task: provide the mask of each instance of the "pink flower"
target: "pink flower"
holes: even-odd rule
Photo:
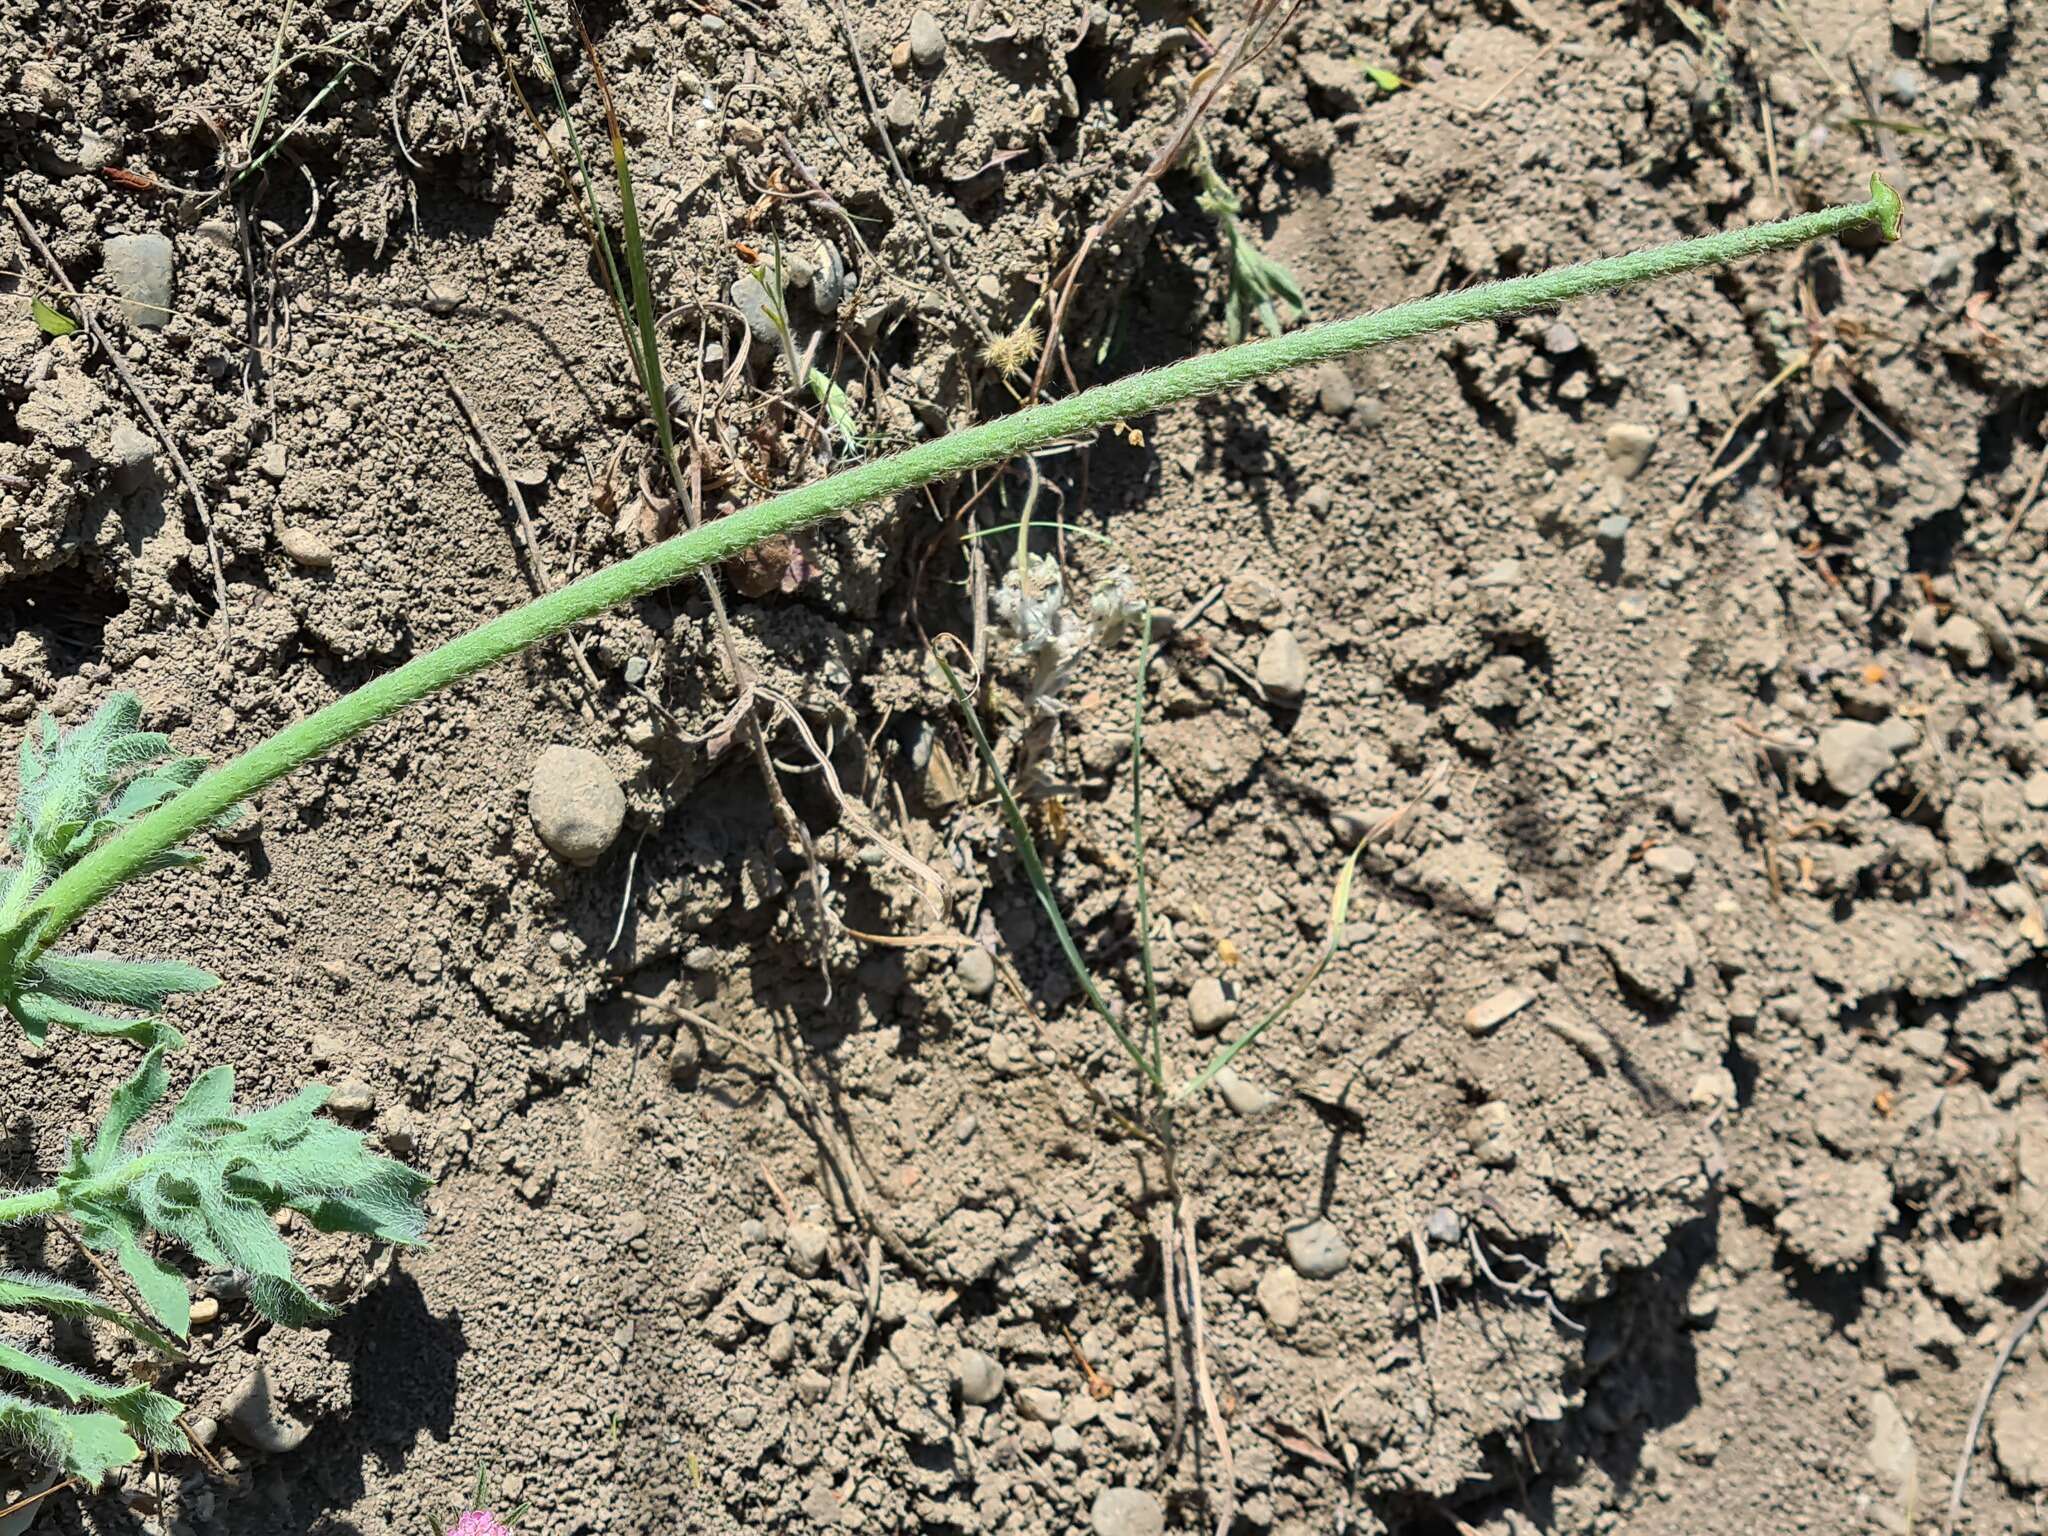
[[[510,1529],[489,1512],[474,1510],[462,1513],[447,1530],[446,1536],[512,1536]]]

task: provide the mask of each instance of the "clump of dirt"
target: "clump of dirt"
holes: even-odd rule
[[[1214,1528],[1229,1488],[1238,1532],[1628,1530],[1916,1528],[1944,1498],[1990,1364],[2043,1283],[2048,1227],[2044,424],[2043,30],[2005,2],[1737,8],[1335,0],[1294,14],[1202,120],[1200,148],[1322,318],[1847,198],[1881,165],[1910,203],[1897,246],[1829,245],[1324,368],[844,521],[725,573],[744,697],[701,586],[662,592],[458,688],[274,787],[195,873],[135,890],[85,926],[226,978],[177,1014],[193,1064],[234,1061],[252,1098],[336,1080],[344,1111],[438,1180],[430,1247],[401,1255],[292,1232],[312,1287],[348,1307],[325,1332],[265,1331],[221,1275],[192,1361],[168,1377],[213,1451],[42,1516],[47,1529],[132,1517],[178,1531],[419,1530],[488,1467],[542,1532],[803,1529],[1136,1533]],[[330,4],[279,19],[220,7],[45,16],[0,0],[0,26],[45,40],[0,88],[7,190],[85,302],[68,297],[11,220],[1,231],[0,722],[76,717],[125,686],[184,750],[227,756],[375,674],[687,520],[663,481],[573,190],[544,157],[571,149],[516,13],[465,11]],[[867,6],[788,1],[591,15],[638,179],[673,400],[706,517],[1021,399],[1064,263],[1149,166],[1240,18],[1065,1]],[[1172,1275],[1183,1211],[1125,1117],[1136,1083],[1068,976],[931,653],[951,633],[1005,697],[1030,674],[998,605],[1026,501],[1074,601],[1123,579],[1173,621],[1150,668],[1145,756],[1155,969],[1177,1074],[1287,991],[1320,949],[1336,865],[1376,825],[1334,959],[1299,1007],[1182,1117],[1177,1174],[1201,1267],[1198,1353]],[[1130,641],[1065,654],[1044,708],[1001,715],[1064,912],[1109,997],[1140,999],[1129,816]],[[1086,260],[1049,388],[1130,371],[1222,340],[1230,261],[1185,164],[1146,190]],[[61,1038],[6,1079],[10,1178],[46,1173],[129,1064],[110,1046]],[[2009,1367],[1972,1459],[1966,1530],[2040,1531],[2040,1335]],[[539,9],[582,147],[603,154],[597,88],[566,11]],[[92,308],[205,502],[102,352],[37,328],[27,296]],[[777,825],[733,710],[756,704],[816,864]],[[95,1277],[54,1237],[11,1258]]]

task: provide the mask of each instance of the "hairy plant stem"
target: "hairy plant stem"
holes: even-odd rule
[[[60,1211],[68,1203],[117,1193],[140,1178],[156,1164],[153,1156],[146,1153],[130,1159],[115,1170],[92,1179],[75,1182],[63,1189],[56,1185],[19,1192],[0,1198],[0,1227]]]
[[[1896,238],[1901,210],[1897,194],[1873,175],[1870,200],[1785,220],[1462,290],[1201,355],[1027,409],[832,475],[711,522],[524,604],[366,684],[229,761],[145,817],[127,826],[65,872],[0,939],[0,976],[18,971],[122,882],[261,788],[409,705],[577,623],[738,554],[769,537],[789,533],[875,501],[1263,377],[1469,323],[1511,317],[1594,294],[1736,261],[1877,224],[1886,239]]]
[[[62,1203],[58,1190],[53,1187],[27,1191],[0,1198],[0,1227],[49,1214],[59,1209]]]

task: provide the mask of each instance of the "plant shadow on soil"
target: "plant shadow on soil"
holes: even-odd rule
[[[242,1536],[272,1532],[319,1530],[325,1536],[355,1536],[369,1528],[333,1514],[334,1509],[354,1507],[376,1485],[401,1472],[422,1432],[441,1444],[449,1441],[455,1426],[458,1366],[469,1347],[459,1312],[434,1313],[415,1278],[396,1265],[383,1282],[356,1302],[333,1324],[328,1346],[349,1363],[349,1412],[322,1420],[303,1454],[269,1469],[275,1480],[264,1498],[221,1502],[221,1529]]]
[[[1718,1252],[1718,1207],[1675,1229],[1669,1248],[1589,1318],[1588,1355],[1598,1362],[1571,1384],[1583,1395],[1583,1405],[1568,1412],[1560,1423],[1525,1426],[1527,1438],[1513,1445],[1494,1437],[1483,1444],[1489,1463],[1499,1469],[1495,1494],[1477,1499],[1458,1496],[1434,1509],[1400,1505],[1383,1511],[1399,1536],[1449,1536],[1516,1515],[1537,1531],[1564,1536],[1572,1512],[1558,1508],[1557,1489],[1582,1482],[1589,1466],[1618,1491],[1632,1489],[1641,1471],[1645,1445],[1651,1436],[1682,1421],[1700,1405],[1697,1355],[1687,1314],[1689,1294],[1705,1265]]]

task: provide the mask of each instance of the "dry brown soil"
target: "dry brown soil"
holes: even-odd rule
[[[1150,669],[1144,774],[1167,1060],[1183,1074],[1202,1058],[1189,995],[1220,982],[1248,1022],[1312,963],[1346,839],[1395,807],[1414,813],[1367,854],[1337,955],[1301,1005],[1178,1123],[1178,1187],[1195,1224],[1210,1393],[1235,1455],[1227,1472],[1162,1306],[1163,1165],[1128,1125],[1134,1082],[1068,976],[930,653],[942,633],[982,650],[1010,763],[1025,666],[995,603],[1018,517],[1028,466],[866,511],[724,581],[745,663],[790,711],[762,717],[834,921],[822,971],[812,876],[769,810],[702,587],[675,587],[461,686],[276,785],[196,873],[133,889],[86,924],[88,941],[205,963],[226,985],[177,1009],[187,1065],[232,1062],[257,1098],[324,1076],[378,1141],[435,1176],[430,1247],[397,1255],[295,1232],[311,1282],[347,1307],[328,1331],[262,1329],[225,1275],[200,1351],[166,1385],[217,1422],[261,1363],[292,1452],[221,1423],[218,1474],[178,1457],[95,1498],[53,1500],[39,1530],[416,1533],[488,1464],[540,1533],[1211,1531],[1234,1487],[1236,1532],[1932,1532],[1992,1358],[2048,1280],[2048,848],[2048,496],[2048,14],[2037,0],[1309,0],[1203,125],[1206,153],[1322,317],[1849,198],[1881,166],[1910,204],[1899,244],[1832,244],[1277,380],[1039,460],[1035,516],[1078,604],[1120,565],[1179,626]],[[169,322],[97,310],[207,498],[203,516],[104,357],[31,321],[41,263],[0,224],[0,721],[77,720],[119,686],[189,750],[222,757],[472,624],[675,525],[574,200],[547,165],[474,7],[423,0],[311,0],[288,15],[274,101],[252,145],[281,9],[240,0],[0,1],[0,176],[75,284],[108,295],[142,234],[169,241]],[[847,461],[1009,409],[1024,388],[984,358],[1169,135],[1233,8],[1057,0],[896,0],[612,0],[589,11],[638,173],[670,382],[711,516]],[[1035,766],[1035,823],[1080,945],[1117,1007],[1136,1009],[1127,639],[1083,649]],[[1082,383],[1221,344],[1228,259],[1184,163],[1090,256],[1064,336]],[[1963,1530],[2048,1532],[2048,1339],[2037,1330],[2001,1382],[1972,1463]],[[4,1074],[7,1178],[47,1173],[133,1056],[123,1044],[62,1038]],[[593,751],[626,792],[625,828],[587,868],[542,845],[528,803],[535,760],[558,743]],[[797,345],[848,392],[845,434],[728,307],[748,257],[780,246]],[[556,0],[540,7],[585,146],[602,148],[596,86]],[[535,546],[471,447],[457,389],[524,482]],[[554,120],[513,7],[493,5],[535,106]],[[878,945],[855,935],[965,934],[994,953]],[[940,875],[937,912],[864,825]],[[893,169],[855,79],[847,26],[902,165]],[[56,1237],[12,1252],[93,1278]]]

